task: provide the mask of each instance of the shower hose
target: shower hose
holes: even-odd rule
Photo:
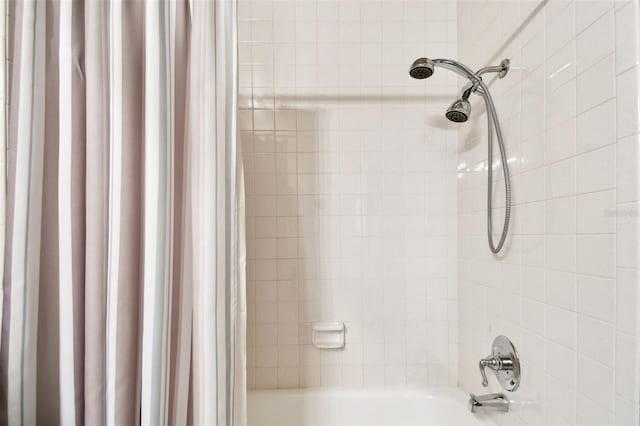
[[[499,253],[505,242],[510,222],[511,210],[511,194],[510,177],[502,133],[498,118],[492,98],[486,85],[481,78],[477,80],[482,89],[482,96],[484,100],[487,112],[488,124],[488,169],[487,173],[488,179],[487,204],[487,233],[488,243],[491,251],[495,254]],[[494,126],[496,132],[500,154],[505,188],[505,213],[503,226],[501,235],[496,247],[493,237],[492,205],[493,185],[493,130]]]

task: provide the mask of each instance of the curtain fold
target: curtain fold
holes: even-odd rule
[[[134,0],[86,2],[75,0],[22,0],[11,3],[13,23],[2,27],[12,44],[11,81],[8,88],[7,177],[0,348],[0,423],[12,425],[242,425],[246,424],[245,372],[246,348],[244,201],[241,158],[236,141],[237,44],[235,0]]]

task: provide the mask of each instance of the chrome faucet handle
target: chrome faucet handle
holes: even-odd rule
[[[499,383],[505,390],[514,391],[519,387],[520,381],[520,366],[518,354],[510,340],[504,336],[498,336],[494,341],[492,347],[492,354],[485,358],[479,360],[479,368],[482,378],[482,387],[488,387],[488,381],[486,373],[486,368],[493,370]]]
[[[482,376],[482,387],[488,387],[488,381],[485,370],[486,367],[490,368],[495,371],[498,371],[502,369],[502,360],[497,356],[490,356],[479,361],[479,366],[480,372]]]

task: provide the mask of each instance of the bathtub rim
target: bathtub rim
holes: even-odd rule
[[[346,388],[340,387],[301,388],[281,389],[252,389],[247,391],[248,416],[250,416],[250,406],[255,397],[261,398],[294,397],[327,397],[356,398],[365,395],[376,397],[405,397],[422,398],[432,400],[445,400],[460,405],[460,409],[467,411],[468,393],[458,387],[448,386],[434,387],[366,387],[356,388],[350,387]],[[480,426],[494,426],[497,424],[492,420],[489,412],[481,411],[472,414]],[[505,395],[509,400],[509,396],[505,391]]]

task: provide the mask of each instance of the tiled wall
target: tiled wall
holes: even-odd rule
[[[457,383],[457,225],[456,166],[457,128],[442,119],[447,106],[458,94],[457,80],[445,71],[424,82],[408,78],[408,67],[417,56],[456,57],[456,2],[341,0],[256,1],[240,0],[240,126],[247,176],[248,288],[248,382],[250,388],[283,388],[333,386],[447,385]],[[344,321],[347,329],[345,350],[318,351],[310,345],[310,323],[316,321]]]
[[[480,385],[477,361],[488,354],[493,337],[503,333],[511,338],[519,350],[524,369],[522,387],[510,396],[515,402],[511,413],[496,416],[497,423],[537,425],[638,425],[638,215],[639,210],[638,171],[638,1],[560,1],[537,2],[462,1],[458,5],[459,58],[477,68],[509,56],[513,68],[507,77],[490,85],[505,132],[513,189],[513,221],[506,251],[500,256],[491,256],[486,243],[486,117],[476,104],[476,120],[461,126],[458,162],[458,212],[460,383],[465,391],[486,392]],[[501,174],[496,177],[496,205],[504,207]],[[496,208],[499,225],[505,209]],[[500,391],[493,380],[491,391]]]

